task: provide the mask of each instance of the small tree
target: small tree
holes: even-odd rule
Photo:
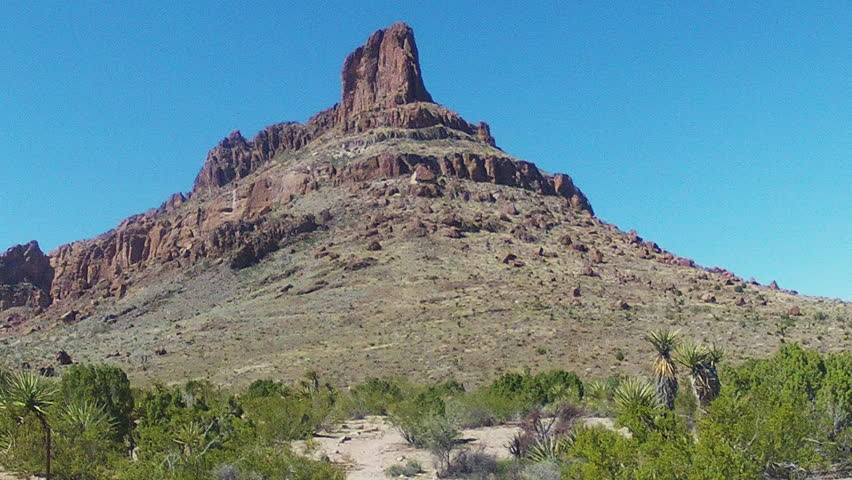
[[[0,395],[0,404],[4,408],[18,412],[22,415],[34,415],[41,425],[44,433],[45,465],[45,476],[47,480],[51,480],[51,458],[52,454],[51,437],[52,431],[48,419],[48,408],[53,404],[57,392],[55,386],[42,377],[27,372],[23,372],[11,376],[6,382]]]
[[[134,403],[129,381],[124,371],[117,367],[105,365],[94,366],[90,365],[72,365],[63,374],[61,384],[61,392],[63,397],[72,403],[83,404],[87,403],[102,410],[109,418],[116,440],[122,440],[126,438],[132,442],[131,434],[133,425],[132,414],[134,407]]]
[[[666,329],[662,329],[657,331],[652,331],[645,335],[645,339],[651,344],[658,353],[653,364],[653,372],[656,382],[656,393],[659,400],[662,405],[669,410],[673,410],[676,395],[678,390],[677,369],[674,361],[672,358],[672,353],[676,346],[677,342],[677,333]]]

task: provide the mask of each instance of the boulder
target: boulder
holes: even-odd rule
[[[67,365],[71,365],[73,362],[69,354],[65,350],[60,350],[56,355],[56,360],[58,364],[63,366]]]

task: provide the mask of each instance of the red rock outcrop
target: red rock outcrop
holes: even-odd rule
[[[37,242],[33,241],[27,244],[14,246],[0,255],[0,311],[16,307],[28,307],[38,310],[46,308],[51,304],[51,298],[49,293],[53,279],[54,272],[50,264],[50,259],[41,250]]]
[[[426,89],[421,76],[418,53],[412,29],[404,23],[397,23],[386,29],[374,32],[368,39],[365,45],[358,48],[345,59],[342,72],[342,100],[337,110],[338,117],[341,121],[363,112],[369,112],[379,109],[392,108],[398,105],[419,102],[432,103],[432,98]]]
[[[49,257],[42,252],[36,241],[32,241],[27,244],[11,247],[4,253],[0,255],[0,284],[11,285],[28,283],[45,290],[49,290],[53,276]]]
[[[225,259],[234,269],[251,265],[278,248],[280,241],[321,227],[313,216],[269,216],[273,209],[322,186],[344,185],[417,173],[409,194],[430,197],[443,195],[441,176],[515,187],[565,198],[572,209],[593,213],[588,201],[567,175],[545,175],[532,163],[516,160],[497,150],[488,123],[473,124],[434,101],[424,85],[412,29],[401,22],[371,35],[365,43],[346,58],[341,73],[341,102],[304,123],[282,123],[268,126],[249,141],[236,129],[209,152],[189,195],[174,194],[157,209],[125,219],[116,228],[96,238],[59,247],[47,257],[33,244],[14,248],[0,257],[0,309],[18,306],[46,308],[54,302],[57,315],[81,297],[123,297],[134,281],[134,274],[149,268],[181,268],[205,258]],[[331,156],[313,158],[310,164],[288,166],[289,171],[258,172],[279,156],[350,136],[357,142],[377,143],[400,137],[414,141],[459,140],[476,148],[432,156],[393,150],[344,163],[332,163]],[[416,225],[405,230],[406,235],[422,236],[424,229]],[[454,228],[449,235],[460,236],[462,229]]]

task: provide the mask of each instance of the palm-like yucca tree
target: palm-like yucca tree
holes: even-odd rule
[[[689,370],[692,389],[694,394],[702,408],[706,408],[712,399],[712,395],[709,380],[709,354],[706,348],[690,342],[678,346],[674,353],[675,360]]]
[[[717,365],[724,358],[725,354],[723,349],[714,343],[708,350],[708,382],[711,394],[711,401],[719,396],[721,392],[721,384],[718,376]]]
[[[661,404],[670,410],[674,409],[675,398],[678,390],[677,371],[676,364],[672,357],[672,353],[677,344],[677,338],[678,332],[666,329],[662,329],[657,331],[652,331],[646,334],[645,338],[654,348],[658,352],[653,364],[653,372],[656,382],[656,394]]]
[[[52,431],[47,418],[49,406],[53,405],[57,390],[54,385],[42,377],[27,372],[23,372],[12,375],[5,381],[5,385],[2,391],[2,407],[18,411],[25,415],[34,414],[44,430],[45,439],[44,445],[45,451],[45,476],[47,480],[51,479],[51,437]]]

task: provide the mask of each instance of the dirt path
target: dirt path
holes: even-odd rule
[[[410,459],[417,460],[422,466],[426,473],[419,478],[437,478],[432,464],[433,460],[428,452],[408,445],[397,430],[384,417],[368,417],[362,420],[354,420],[319,434],[315,439],[320,447],[312,454],[317,457],[327,456],[332,462],[343,465],[348,469],[348,480],[372,480],[384,478],[384,470],[395,464],[403,464]],[[492,427],[464,430],[459,437],[464,440],[464,448],[474,451],[480,451],[501,458],[509,456],[506,446],[518,429],[515,425]],[[300,447],[304,449],[304,443],[300,442]]]

